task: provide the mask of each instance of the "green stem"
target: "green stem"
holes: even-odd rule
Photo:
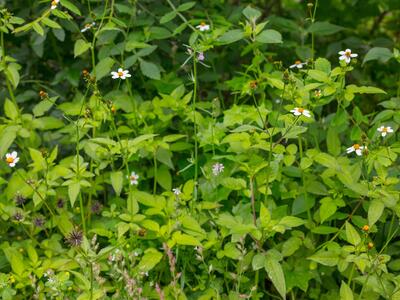
[[[194,133],[194,137],[193,135],[195,145],[194,154],[194,182],[193,201],[195,202],[197,201],[198,169],[198,151],[197,130],[196,109],[197,87],[197,62],[195,57],[193,60],[193,78],[194,82],[193,93],[193,99],[192,106],[193,120],[194,124],[193,127]]]

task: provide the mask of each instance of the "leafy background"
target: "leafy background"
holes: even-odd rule
[[[4,162],[0,164],[1,220],[0,290],[3,299],[335,299],[400,299],[398,226],[399,206],[398,128],[400,121],[399,35],[400,5],[398,0],[256,1],[88,0],[61,0],[56,9],[50,9],[51,1],[3,1],[1,5],[1,100],[3,109],[0,124],[0,157],[17,150],[20,160],[13,169]],[[338,62],[338,52],[348,48],[359,55],[348,65]],[[109,74],[120,67],[129,70],[133,77],[114,81]],[[311,118],[293,116],[289,111],[295,107],[304,107],[313,113]],[[361,157],[345,152],[354,144],[368,146]],[[382,138],[377,130],[382,125],[391,126],[395,132]],[[130,185],[128,177],[133,172],[139,175],[139,185]],[[222,174],[212,174],[216,162],[225,165]],[[307,63],[302,69],[289,68],[297,59]],[[202,21],[211,26],[210,31],[200,32],[197,27]],[[204,52],[204,62],[198,59],[199,52]],[[179,188],[181,193],[176,195],[172,188]],[[86,24],[93,27],[83,33]]]

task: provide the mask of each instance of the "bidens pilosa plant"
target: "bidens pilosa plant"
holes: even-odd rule
[[[278,1],[80,0],[24,1],[2,0],[0,4],[0,71],[2,76],[0,134],[0,209],[1,215],[0,254],[0,293],[2,299],[382,299],[398,299],[400,295],[399,215],[399,164],[400,144],[397,139],[400,120],[398,1],[388,0],[342,1]]]

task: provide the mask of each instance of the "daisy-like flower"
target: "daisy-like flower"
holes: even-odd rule
[[[201,22],[200,25],[196,26],[196,28],[198,28],[201,32],[210,30],[210,25],[206,24],[205,22]]]
[[[13,153],[7,153],[6,156],[5,160],[6,162],[9,166],[10,167],[15,167],[16,163],[20,160],[19,159],[18,155],[16,151],[11,152]]]
[[[58,4],[60,1],[61,0],[52,0],[51,3],[51,10],[52,10],[56,9]]]
[[[296,68],[300,69],[304,67],[303,66],[307,64],[307,63],[304,62],[303,64],[300,60],[296,60],[294,64],[289,67],[289,68],[294,69],[292,68]]]
[[[386,133],[393,133],[393,129],[389,126],[388,127],[382,126],[376,129],[378,130],[376,131],[380,132],[382,137],[384,137],[388,134]]]
[[[87,31],[91,29],[92,27],[96,25],[96,23],[94,22],[90,23],[88,23],[84,25],[84,26],[81,30],[82,33]]]
[[[345,64],[349,64],[352,58],[354,58],[358,56],[358,54],[352,53],[351,49],[347,49],[344,51],[340,51],[338,54],[340,55],[339,60],[343,60],[347,63]]]
[[[131,77],[131,75],[128,70],[124,70],[121,68],[120,68],[115,72],[111,72],[112,78],[113,79],[117,79],[119,78],[125,80],[127,78]]]
[[[134,172],[133,171],[129,177],[130,183],[132,185],[138,185],[138,183],[139,175],[138,175]]]
[[[181,190],[178,188],[173,188],[172,190],[175,195],[178,196],[181,194]]]
[[[212,167],[212,171],[215,177],[216,176],[217,176],[224,171],[224,165],[221,163],[217,163],[219,162],[215,163]]]
[[[362,146],[361,146],[358,144],[354,144],[354,145],[346,149],[346,151],[348,154],[353,152],[357,152],[355,153],[359,156],[363,155],[362,154],[364,149],[366,149],[366,147]]]
[[[311,116],[310,111],[303,108],[299,108],[297,107],[293,109],[289,112],[292,112],[295,116],[299,116],[304,115],[306,117],[310,118]]]

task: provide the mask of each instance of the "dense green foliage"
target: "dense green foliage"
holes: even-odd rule
[[[2,78],[0,132],[0,295],[4,299],[400,299],[400,247],[399,236],[400,198],[399,165],[400,143],[397,139],[400,122],[399,30],[400,4],[399,0],[279,0],[200,0],[62,0],[58,1],[0,0],[0,71]]]

